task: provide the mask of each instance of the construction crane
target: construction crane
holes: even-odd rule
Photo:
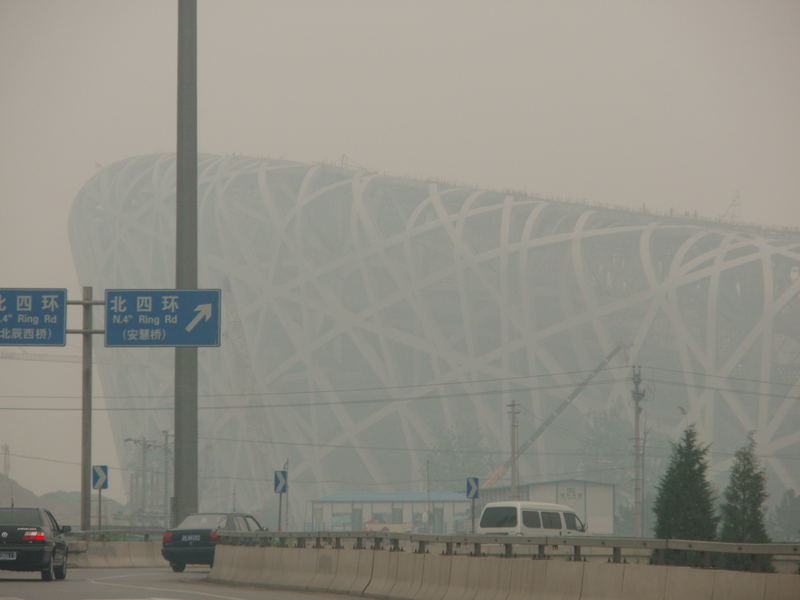
[[[539,426],[523,444],[519,448],[516,454],[517,457],[521,455],[531,447],[547,428],[567,407],[585,388],[589,383],[600,371],[604,369],[607,365],[620,350],[626,347],[626,344],[618,343],[605,357],[596,368],[587,375],[570,394]],[[513,463],[514,457],[510,457],[502,466],[498,467],[483,486],[485,488],[491,487],[499,480]]]

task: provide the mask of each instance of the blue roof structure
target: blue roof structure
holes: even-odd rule
[[[334,493],[312,500],[312,502],[430,502],[468,502],[465,494],[446,492],[359,492],[355,493]]]

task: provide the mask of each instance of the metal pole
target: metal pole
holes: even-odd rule
[[[169,480],[168,476],[169,466],[169,458],[168,443],[169,431],[163,431],[164,437],[164,463],[163,486],[164,487],[163,494],[163,503],[165,514],[165,520],[164,524],[166,528],[170,528],[170,517],[169,494]]]
[[[279,503],[278,524],[278,532],[282,532],[282,502],[283,494],[279,492]]]
[[[92,330],[93,323],[92,286],[83,286],[82,316],[82,429],[81,472],[81,528],[84,532],[91,528],[91,496],[92,460]]]
[[[196,0],[179,0],[178,15],[178,78],[176,188],[176,289],[197,289],[197,9]],[[197,347],[180,347],[175,349],[175,400],[174,423],[175,446],[174,490],[176,502],[176,517],[179,522],[190,514],[198,511],[198,478]]]
[[[98,530],[102,530],[102,489],[98,487]]]
[[[632,379],[634,386],[632,393],[632,397],[634,404],[634,534],[639,537],[643,536],[642,523],[642,449],[640,433],[640,417],[642,410],[640,403],[644,397],[645,393],[644,390],[640,390],[641,376],[641,367],[634,366],[633,369]]]
[[[511,418],[511,500],[519,500],[519,471],[518,434],[518,421],[517,417],[519,413],[516,401],[511,401],[513,402],[509,405]]]
[[[472,534],[476,534],[475,523],[475,515],[476,501],[474,497],[471,500],[471,510],[472,530]]]

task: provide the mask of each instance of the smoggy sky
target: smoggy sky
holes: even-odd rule
[[[795,0],[543,1],[381,0],[198,0],[199,150],[205,152],[345,163],[397,175],[427,177],[658,211],[697,211],[704,216],[800,227],[800,4]],[[177,1],[159,0],[0,0],[0,287],[65,287],[73,300],[81,296],[67,234],[68,210],[78,190],[99,168],[132,155],[175,150]],[[79,488],[80,413],[0,410],[0,443],[11,447],[11,476],[36,492]],[[56,361],[80,356],[78,340],[70,339],[66,348],[24,349],[48,360],[17,360],[20,349],[0,347],[0,407],[79,407],[81,389],[80,363]],[[95,464],[119,465],[104,413],[95,414]],[[110,495],[122,498],[121,475],[112,469]],[[69,327],[79,327],[79,312],[70,313]],[[103,407],[102,389],[96,384],[96,406]],[[738,214],[729,210],[738,197]]]

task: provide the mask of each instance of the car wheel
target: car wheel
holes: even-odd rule
[[[66,578],[67,572],[67,562],[68,558],[67,553],[65,550],[62,566],[54,566],[54,575],[57,580],[62,580]]]
[[[183,572],[185,568],[186,565],[184,563],[176,562],[170,562],[171,569],[175,572]]]
[[[42,580],[47,581],[51,581],[55,578],[54,567],[54,556],[51,554],[49,561],[46,567],[41,570],[41,576]]]

